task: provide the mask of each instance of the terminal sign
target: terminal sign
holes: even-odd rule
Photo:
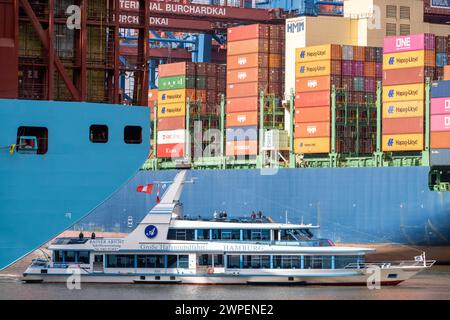
[[[450,0],[432,0],[431,3],[431,7],[439,8],[444,9],[450,9]]]

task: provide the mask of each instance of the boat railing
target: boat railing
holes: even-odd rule
[[[346,269],[365,269],[373,267],[378,267],[382,269],[391,268],[414,267],[422,267],[429,268],[434,265],[436,261],[434,260],[429,260],[424,262],[422,261],[402,261],[380,262],[376,262],[354,263],[350,263],[343,268]]]

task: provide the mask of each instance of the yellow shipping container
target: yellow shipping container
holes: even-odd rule
[[[166,90],[158,91],[158,105],[167,104],[181,103],[185,103],[186,101],[186,89],[178,89],[176,90]]]
[[[402,135],[383,135],[382,140],[382,145],[383,143],[382,149],[387,152],[394,151],[422,151],[424,148],[424,134],[404,134]]]
[[[302,62],[309,62],[325,60],[331,60],[332,54],[332,45],[330,44],[326,44],[328,45],[311,46],[304,48],[297,48],[296,51],[296,61],[297,63]]]
[[[325,153],[329,153],[331,148],[331,144],[330,137],[326,137],[324,138],[300,138],[294,139],[294,152],[297,154],[310,154]]]
[[[383,103],[383,112],[382,114],[384,119],[404,118],[423,117],[424,115],[424,100],[416,100],[418,101],[395,102],[391,102]]]
[[[178,117],[187,115],[186,114],[186,105],[183,103],[178,103],[174,104],[170,104],[158,105],[158,118]]]
[[[424,100],[425,96],[425,89],[424,84],[409,84],[411,85],[383,86],[383,102],[392,102],[409,101],[413,101]]]
[[[303,63],[296,63],[296,73],[295,71],[296,78],[310,77],[321,76],[327,76],[331,74],[331,60],[327,60],[323,61],[319,61]]]
[[[418,67],[425,67],[425,53],[424,49],[419,51],[415,51],[389,54],[384,54],[383,59],[383,70],[390,70],[407,68]]]

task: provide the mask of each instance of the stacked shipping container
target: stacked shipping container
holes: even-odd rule
[[[431,107],[430,111],[431,117],[430,123],[431,129],[430,139],[431,153],[431,165],[436,166],[441,166],[443,165],[450,166],[450,81],[440,81],[433,84],[431,88]]]
[[[243,26],[228,29],[227,74],[226,139],[226,156],[254,156],[258,154],[258,137],[260,92],[269,95],[280,97],[284,89],[283,85],[284,53],[284,27],[259,24]],[[280,122],[284,120],[282,115]]]
[[[366,154],[374,152],[376,127],[376,112],[375,108],[377,81],[381,80],[381,66],[382,48],[332,45],[323,45],[296,49],[296,85],[295,108],[295,142],[294,151],[298,154],[322,154],[331,152],[331,92],[333,84],[337,88],[336,111],[336,152],[348,154]]]

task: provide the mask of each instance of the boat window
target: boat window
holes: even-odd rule
[[[347,265],[357,263],[364,263],[364,257],[362,256],[335,256],[335,268],[338,269],[345,268]]]
[[[322,269],[322,263],[323,265],[322,256],[313,256],[312,259],[312,264],[311,268],[314,269]]]
[[[56,251],[54,251],[54,256],[53,260],[58,263],[63,262],[63,258],[62,251],[58,250]]]
[[[167,255],[167,268],[177,268],[177,255]]]
[[[167,239],[170,240],[193,240],[194,238],[194,232],[196,232],[192,229],[169,229]]]
[[[201,266],[211,266],[212,264],[212,255],[204,254],[198,256],[198,265]]]
[[[197,232],[197,239],[200,240],[209,240],[209,229],[198,229]]]
[[[281,255],[283,256],[274,256],[273,259],[273,267],[277,269],[300,269],[301,267],[300,263],[301,259],[301,256],[287,256]]]
[[[164,268],[164,255],[138,255],[137,260],[137,267],[140,268]]]
[[[260,241],[269,241],[270,239],[270,230],[252,229],[248,229],[250,230],[245,230],[243,231],[244,235],[243,240]]]
[[[303,268],[306,269],[311,269],[312,267],[312,257],[310,256],[305,256],[303,257],[304,261],[304,265]]]
[[[227,268],[232,268],[236,269],[240,268],[240,256],[238,255],[229,255],[231,256],[227,256]]]
[[[138,126],[126,126],[124,129],[124,140],[126,144],[141,144],[142,142],[142,127]]]
[[[46,154],[48,150],[48,129],[44,127],[32,127],[20,126],[17,131],[16,148],[16,152],[24,154],[37,154],[39,155]]]
[[[76,256],[75,251],[64,251],[64,262],[75,262],[75,258]]]
[[[183,268],[188,269],[189,267],[189,256],[187,255],[179,255],[178,258],[178,268]]]
[[[223,255],[221,254],[219,255],[214,255],[214,267],[222,267],[224,266]]]
[[[93,143],[107,143],[108,141],[108,127],[105,125],[91,125],[90,128],[90,141]]]
[[[216,230],[212,230],[212,239],[215,240],[240,240],[240,230],[236,229],[214,229]]]
[[[261,268],[265,269],[269,269],[270,267],[270,256],[264,255],[262,256],[258,255],[248,255],[244,256],[244,261],[243,268],[252,269],[261,269]]]
[[[79,252],[78,253],[78,261],[79,263],[88,264],[90,263],[90,256],[89,252],[85,251],[81,251]]]
[[[109,268],[134,268],[134,255],[107,255],[107,261],[106,266]]]

